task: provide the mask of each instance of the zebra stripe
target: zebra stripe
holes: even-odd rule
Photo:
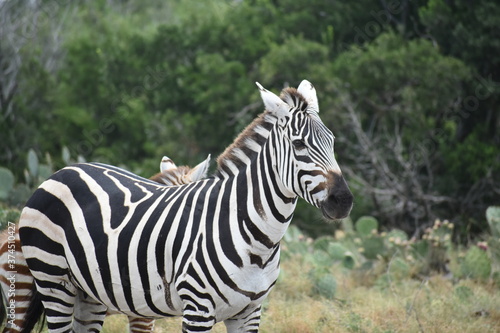
[[[96,163],[74,165],[60,170],[43,183],[26,204],[20,219],[20,234],[25,256],[45,308],[50,332],[67,332],[71,330],[71,318],[77,292],[83,292],[100,304],[130,316],[149,317],[183,316],[182,332],[208,332],[216,322],[224,321],[229,332],[257,332],[260,320],[261,304],[274,285],[279,273],[279,244],[292,217],[299,196],[320,209],[326,218],[343,218],[349,214],[353,199],[333,155],[333,135],[319,119],[315,88],[304,80],[297,89],[286,88],[279,97],[258,85],[266,110],[244,130],[217,160],[217,171],[212,177],[180,186],[165,187],[115,167]],[[103,316],[99,316],[100,309],[97,304],[94,310],[95,331],[99,331]]]
[[[16,224],[11,234],[15,231],[13,240],[8,241],[9,230],[0,233],[0,262],[3,263],[0,267],[0,282],[3,301],[0,305],[0,311],[5,311],[8,315],[5,327],[3,333],[10,332],[15,333],[21,331],[29,302],[31,292],[33,285],[33,279],[23,255],[19,238],[18,225]],[[176,166],[174,162],[167,157],[163,157],[160,167],[160,172],[149,179],[167,185],[176,185],[185,184],[205,178],[208,170],[210,155],[206,160],[193,168],[185,166]],[[79,301],[75,310],[75,321],[80,325],[89,329],[92,325],[89,314],[96,305],[94,300],[87,297],[82,293],[78,294]],[[130,332],[136,333],[153,332],[154,320],[147,318],[129,316],[129,328]],[[8,258],[15,258],[15,272],[8,266]],[[12,303],[16,305],[11,310],[8,305]],[[111,311],[107,314],[117,314],[121,312]],[[10,287],[13,282],[15,291]]]

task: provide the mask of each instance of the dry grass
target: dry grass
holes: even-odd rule
[[[311,287],[307,274],[310,267],[298,258],[292,258],[283,262],[280,280],[265,303],[261,327],[262,333],[329,333],[333,332],[388,333],[394,332],[465,333],[492,333],[500,332],[500,291],[497,286],[466,280],[454,282],[441,276],[435,276],[423,281],[408,279],[401,281],[393,281],[385,288],[378,286],[368,286],[366,280],[360,281],[350,272],[340,268],[333,268],[338,283],[336,299],[329,300],[310,294]],[[106,320],[104,333],[126,332],[127,321],[124,316],[111,316]],[[180,332],[181,318],[157,320],[155,332]],[[213,328],[214,333],[226,332],[224,325],[220,323]]]
[[[279,284],[270,298],[269,307],[265,313],[261,328],[262,332],[394,332],[427,332],[446,333],[465,332],[469,333],[500,332],[500,290],[468,281],[463,281],[455,285],[450,281],[440,277],[435,277],[423,282],[409,280],[395,284],[385,291],[375,288],[349,286],[349,282],[343,285],[349,288],[343,290],[340,285],[338,292],[341,299],[331,301],[315,298],[305,295],[300,299],[288,300],[286,290]],[[467,295],[462,295],[465,289]]]

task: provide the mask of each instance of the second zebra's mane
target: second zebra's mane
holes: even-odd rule
[[[149,178],[151,180],[158,183],[167,185],[168,186],[185,184],[191,182],[199,179],[191,180],[190,179],[186,180],[189,175],[191,168],[187,166],[179,166],[174,169],[169,170],[161,172]]]
[[[231,145],[227,147],[223,153],[217,159],[217,170],[216,175],[221,177],[223,173],[232,174],[231,169],[234,167],[239,168],[246,164],[241,158],[241,155],[244,154],[246,159],[251,159],[253,155],[258,154],[257,146],[262,147],[268,137],[269,132],[272,128],[277,120],[276,116],[267,111],[264,111],[238,135]],[[284,88],[279,97],[292,108],[296,108],[300,110],[306,110],[308,104],[304,97],[294,88]]]

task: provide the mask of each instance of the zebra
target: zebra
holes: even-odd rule
[[[209,332],[217,322],[224,322],[228,332],[259,332],[262,303],[275,284],[279,273],[280,242],[291,220],[299,196],[320,210],[326,219],[340,219],[349,215],[354,198],[334,157],[334,136],[320,119],[316,89],[305,79],[297,88],[285,88],[279,97],[257,83],[265,109],[217,159],[217,171],[208,178],[181,186],[165,187],[113,166],[96,163],[80,164],[64,168],[53,175],[39,187],[28,201],[20,216],[20,234],[22,248],[46,314],[50,333],[72,331],[72,319],[77,293],[81,291],[96,301],[92,314],[93,331],[100,332],[106,307],[128,315],[154,318],[182,316],[182,332]]]
[[[0,324],[4,321],[2,315],[7,317],[6,325],[2,332],[16,333],[21,332],[29,303],[29,299],[33,286],[33,278],[22,253],[17,224],[12,223],[11,228],[3,231],[0,235],[0,283],[0,295],[3,300],[0,304]],[[210,160],[210,154],[206,159],[193,168],[186,166],[178,166],[169,158],[164,156],[160,164],[160,172],[151,177],[151,180],[168,185],[176,185],[185,184],[205,178],[207,174]],[[129,329],[131,333],[149,332],[153,332],[154,320],[142,317],[129,316]],[[84,308],[86,302],[93,304],[88,298],[83,297],[81,307]],[[15,263],[13,267],[8,267],[12,257]],[[83,317],[78,320],[83,320]]]
[[[207,158],[202,162],[193,168],[186,166],[176,166],[174,162],[169,158],[167,156],[163,156],[160,165],[160,173],[156,174],[149,179],[151,180],[168,185],[178,185],[185,184],[196,181],[202,179],[206,177],[208,172],[209,162],[211,157],[210,153]]]

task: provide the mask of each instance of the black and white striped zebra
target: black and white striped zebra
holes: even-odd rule
[[[75,295],[82,291],[96,301],[90,321],[94,331],[98,332],[107,308],[129,315],[151,317],[183,316],[182,332],[208,332],[216,322],[224,321],[228,332],[258,332],[261,305],[275,283],[279,273],[280,242],[291,220],[299,196],[320,209],[325,217],[331,219],[343,218],[349,214],[353,199],[334,156],[334,136],[319,119],[316,92],[311,83],[303,81],[297,89],[288,88],[278,97],[258,84],[266,110],[245,129],[217,160],[218,166],[216,173],[207,179],[181,186],[165,187],[115,167],[96,163],[75,165],[58,171],[39,187],[23,209],[20,220],[20,233],[22,248],[44,307],[50,332],[71,332]]]
[[[6,321],[2,333],[19,333],[23,328],[34,281],[22,252],[20,242],[17,224],[12,223],[12,227],[0,233],[0,327]],[[149,179],[165,185],[178,185],[185,184],[205,178],[209,167],[210,154],[205,160],[193,168],[186,166],[178,166],[169,158],[164,156],[160,164],[160,171]],[[154,320],[142,317],[129,316],[129,331],[133,333],[142,333],[153,332]],[[73,318],[77,321],[89,320],[85,310],[92,311],[95,301],[82,294],[74,312],[79,314]]]

